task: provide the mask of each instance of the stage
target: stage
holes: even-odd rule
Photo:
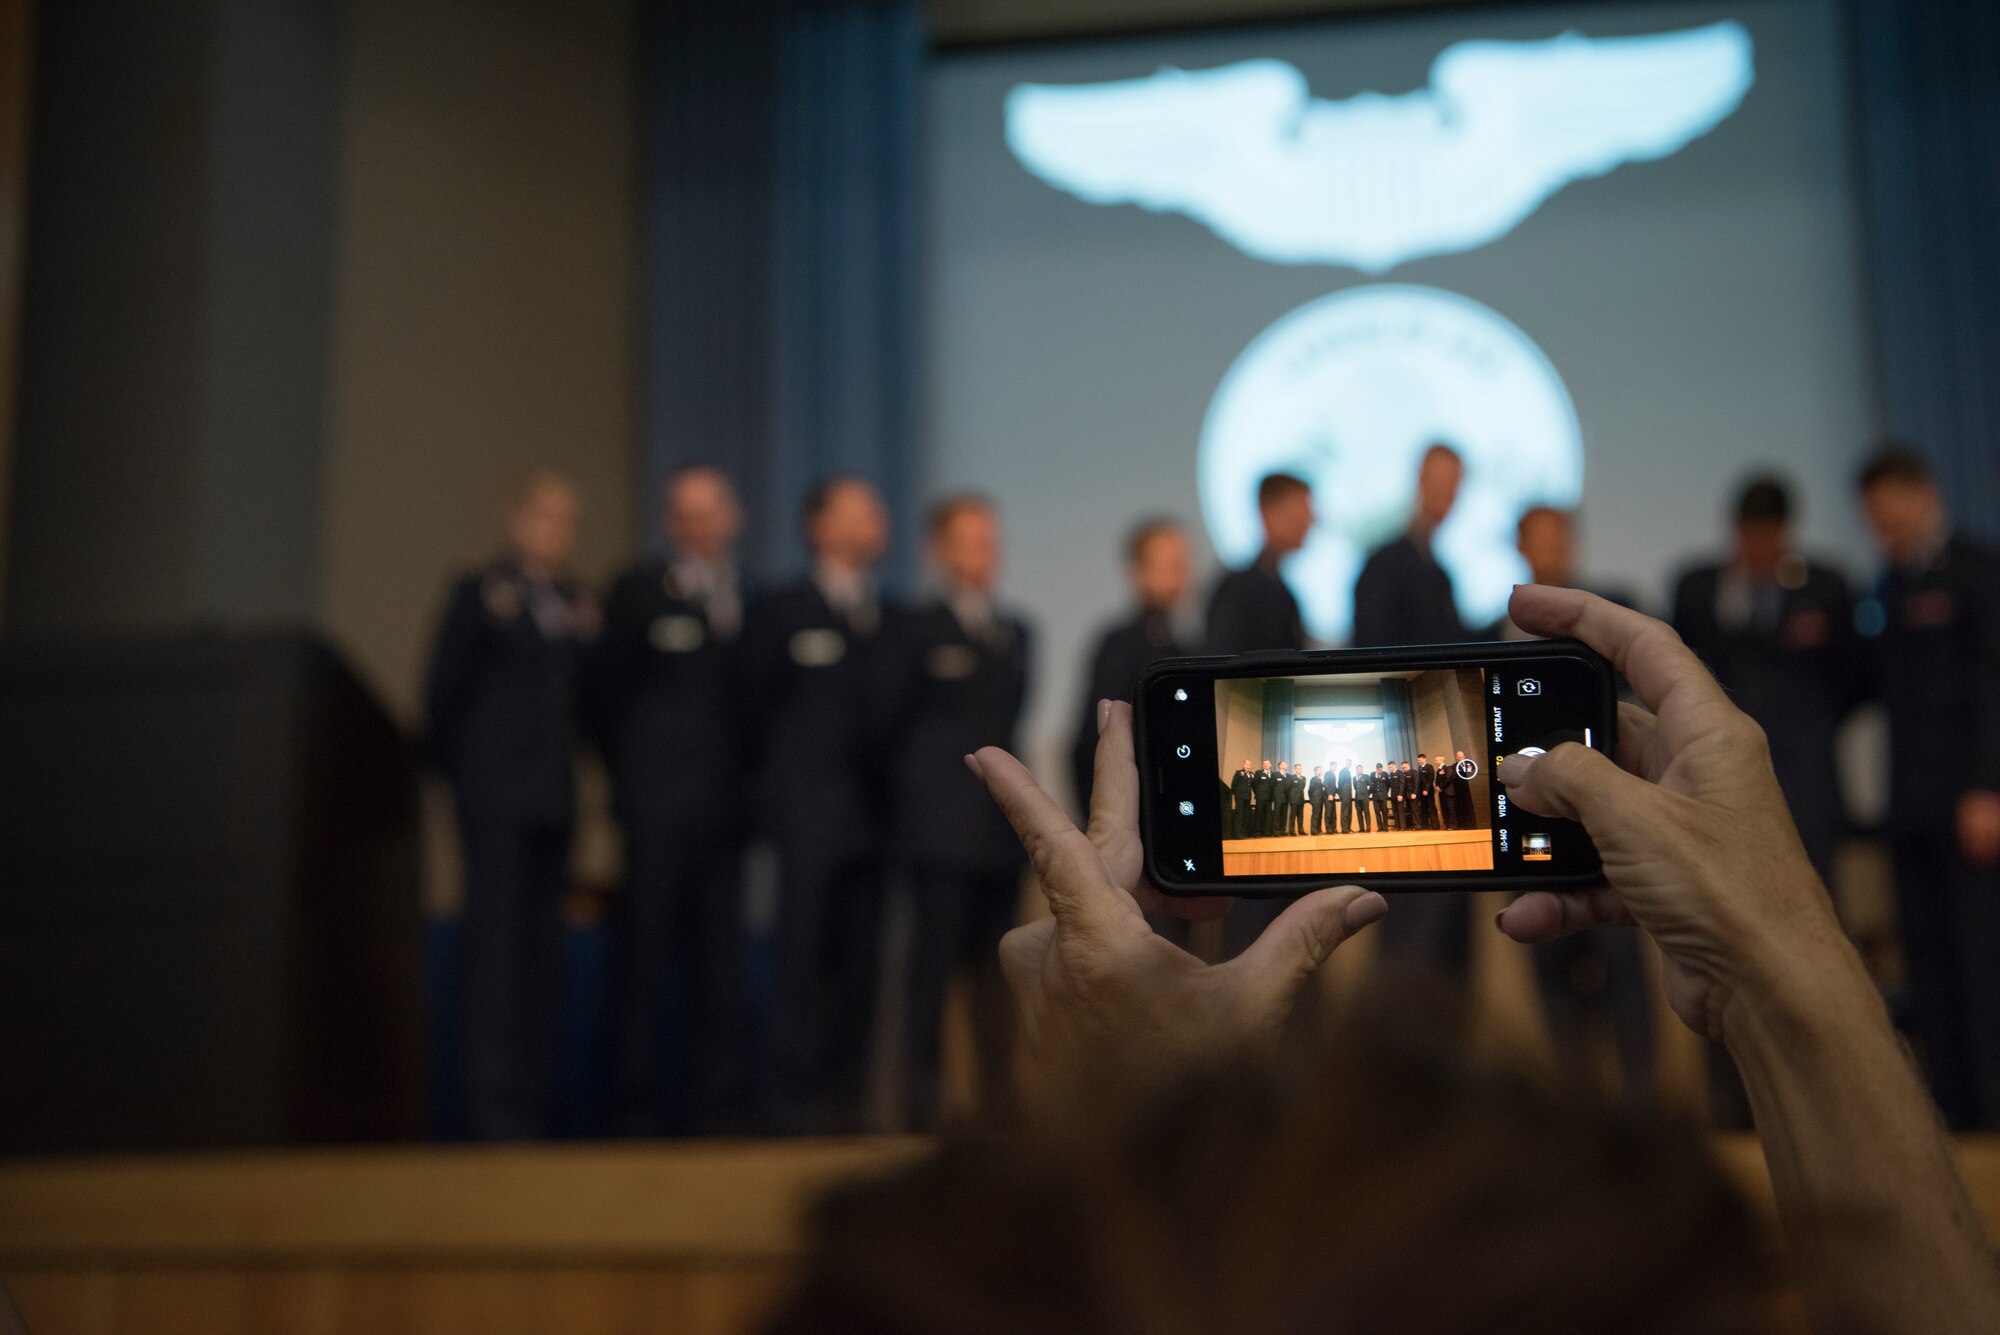
[[[1493,864],[1489,829],[1418,831],[1223,840],[1224,876],[1302,874],[1335,876],[1374,873],[1463,871],[1490,869]]]
[[[35,1335],[633,1335],[737,1335],[752,1331],[784,1284],[800,1247],[800,1212],[828,1183],[901,1164],[928,1147],[921,1139],[887,1139],[203,1154],[0,1163],[0,1273]],[[1969,1136],[1960,1140],[1960,1160],[1990,1233],[2000,1216],[2000,1140]],[[1769,1185],[1760,1150],[1748,1136],[1718,1138],[1722,1159],[1760,1208],[1769,1211]]]

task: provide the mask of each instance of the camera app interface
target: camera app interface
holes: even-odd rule
[[[1302,883],[1349,876],[1467,879],[1588,872],[1597,860],[1579,826],[1515,809],[1492,772],[1499,759],[1514,753],[1535,754],[1565,742],[1605,745],[1588,721],[1608,707],[1601,678],[1581,659],[1552,655],[1414,669],[1328,674],[1167,676],[1148,685],[1149,730],[1156,736],[1153,840],[1160,876],[1196,882],[1249,878],[1296,878]]]

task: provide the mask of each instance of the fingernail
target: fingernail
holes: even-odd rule
[[[1510,786],[1517,784],[1524,780],[1535,758],[1516,754],[1504,757],[1497,768],[1498,776],[1503,784]]]
[[[1111,701],[1107,699],[1101,699],[1097,702],[1096,711],[1096,721],[1097,731],[1101,735],[1107,727],[1111,712]]]
[[[1382,895],[1371,891],[1350,902],[1343,911],[1343,923],[1350,932],[1359,930],[1383,917],[1388,912],[1388,903]]]
[[[1504,909],[1495,913],[1493,923],[1496,930],[1504,931],[1502,921],[1505,911]]]
[[[977,777],[984,778],[982,769],[975,755],[969,753],[963,756],[964,762],[969,770]]]

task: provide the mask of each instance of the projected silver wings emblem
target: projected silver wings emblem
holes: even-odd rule
[[[1273,262],[1338,264],[1377,274],[1416,257],[1469,250],[1503,237],[1566,183],[1602,175],[1623,164],[1666,158],[1731,115],[1753,83],[1751,37],[1738,23],[1725,22],[1679,32],[1597,40],[1573,33],[1537,42],[1467,41],[1446,48],[1433,62],[1428,89],[1396,96],[1368,93],[1337,102],[1312,98],[1298,69],[1279,60],[1252,60],[1204,71],[1168,69],[1138,80],[1077,86],[1019,85],[1006,98],[1006,136],[1013,153],[1035,176],[1092,204],[1129,204],[1187,214],[1253,257]]]

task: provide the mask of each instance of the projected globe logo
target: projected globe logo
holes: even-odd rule
[[[1220,558],[1238,566],[1256,556],[1263,538],[1254,498],[1258,481],[1273,470],[1297,473],[1313,485],[1318,523],[1285,571],[1315,637],[1344,639],[1351,625],[1353,584],[1366,553],[1401,533],[1409,520],[1418,462],[1431,443],[1447,443],[1461,455],[1466,471],[1456,506],[1433,540],[1433,551],[1453,578],[1461,616],[1473,627],[1495,622],[1525,569],[1514,548],[1514,529],[1522,510],[1537,504],[1571,506],[1580,498],[1584,469],[1581,434],[1572,402],[1554,366],[1525,334],[1498,314],[1463,296],[1427,287],[1385,284],[1353,288],[1313,301],[1284,317],[1253,341],[1224,375],[1201,431],[1198,468],[1203,517]]]

